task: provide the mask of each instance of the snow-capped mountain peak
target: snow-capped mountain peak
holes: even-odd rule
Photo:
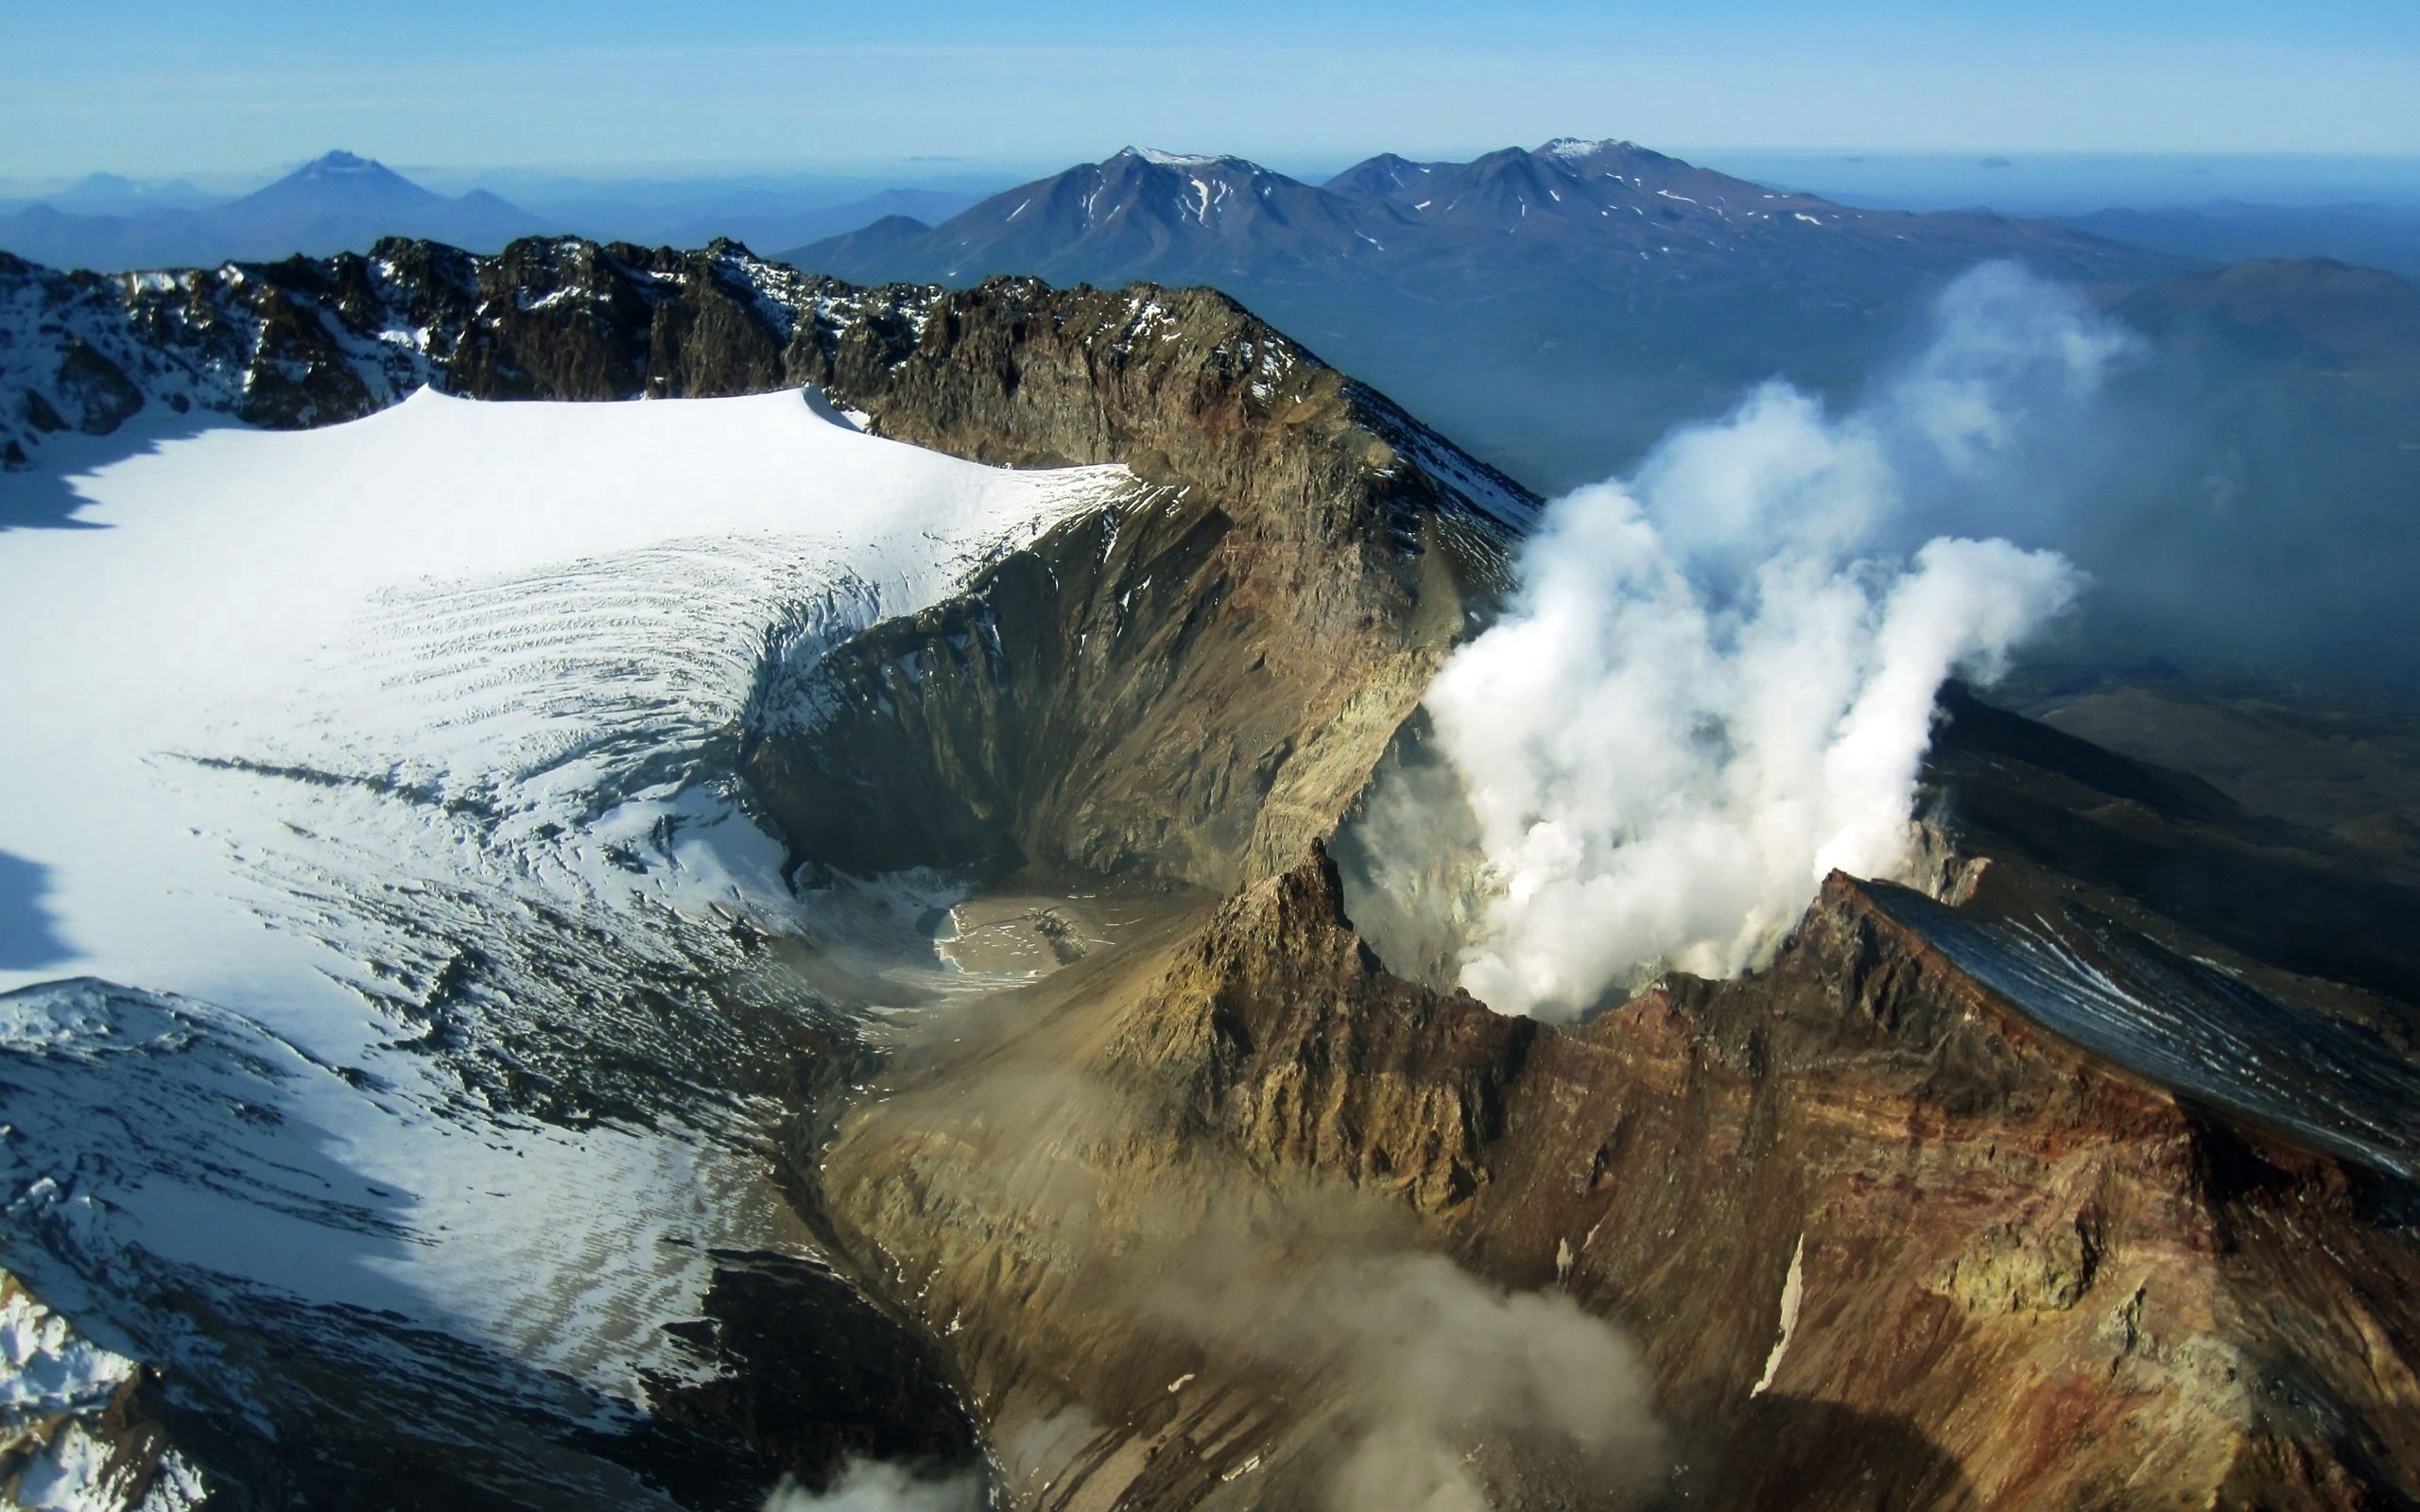
[[[1538,148],[1536,155],[1568,163],[1585,161],[1608,152],[1634,153],[1643,151],[1635,144],[1620,139],[1610,138],[1595,139],[1560,137],[1550,140]]]
[[[1155,165],[1177,168],[1240,167],[1259,172],[1256,164],[1226,155],[1177,153],[1152,147],[1129,146],[1116,156],[1136,158]]]
[[[343,149],[332,149],[298,169],[295,177],[321,178],[368,175],[390,172],[384,164]]]
[[[444,199],[378,162],[341,150],[330,151],[249,196],[237,204],[329,207],[372,202],[383,204],[435,203]]]

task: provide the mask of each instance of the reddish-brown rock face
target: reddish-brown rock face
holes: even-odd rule
[[[1218,1353],[1162,1327],[1117,1292],[1080,1287],[1089,1248],[1183,1243],[1184,1224],[1314,1181],[1340,1185],[1408,1218],[1390,1241],[1437,1248],[1512,1288],[1560,1288],[1638,1339],[1670,1435],[1664,1494],[1711,1506],[2392,1505],[2420,1491],[2420,1387],[2411,1371],[2420,1246],[2375,1208],[2388,1183],[2339,1159],[2222,1121],[2041,1029],[1906,921],[1927,900],[1836,875],[1772,970],[1739,983],[1672,979],[1582,1028],[1520,1022],[1391,977],[1351,930],[1324,857],[1247,890],[1141,965],[989,1008],[979,1056],[908,1055],[893,1099],[853,1119],[830,1159],[836,1209],[924,1297],[925,1315],[972,1360],[978,1404],[1011,1436],[1080,1402],[1093,1490],[1176,1457],[1227,1471],[1254,1454],[1282,1472],[1311,1413],[1172,1419],[1166,1383]],[[987,1118],[974,1136],[953,1111],[1046,1063],[1065,1079],[1030,1124]],[[1599,1505],[1587,1485],[1516,1463],[1501,1470],[1512,1504]],[[1229,1504],[1235,1486],[1208,1472],[1131,1486],[1125,1505]],[[1049,1207],[1080,1192],[1080,1235]]]

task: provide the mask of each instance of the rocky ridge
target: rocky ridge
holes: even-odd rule
[[[1464,598],[1501,586],[1508,542],[1537,501],[1224,298],[1201,289],[1063,290],[1008,278],[959,292],[909,285],[866,291],[765,262],[726,242],[691,253],[533,239],[488,259],[424,243],[384,242],[370,255],[112,279],[0,263],[0,308],[39,334],[0,369],[5,455],[18,466],[59,431],[111,437],[135,421],[199,425],[215,414],[279,429],[335,423],[393,404],[421,386],[486,400],[698,397],[813,385],[880,434],[983,461],[1025,468],[1117,460],[1161,490],[1152,506],[1088,523],[1000,568],[967,598],[861,641],[841,657],[769,662],[748,764],[760,794],[804,860],[858,868],[1011,860],[1152,875],[1216,887],[1287,861],[1333,825],[1464,622]],[[820,795],[880,772],[882,791],[856,809],[835,811]],[[1185,773],[1172,805],[1150,772]]]
[[[796,340],[853,320],[908,321],[935,297],[930,290],[896,290],[871,298],[832,281],[805,278],[725,242],[693,253],[533,237],[484,257],[426,241],[383,240],[368,254],[126,275],[55,272],[0,253],[0,326],[15,335],[0,361],[0,459],[23,467],[45,437],[64,431],[109,436],[137,415],[202,424],[214,414],[268,428],[302,428],[358,418],[397,402],[424,384],[467,398],[600,400],[762,392],[790,383],[783,356]]]
[[[1000,566],[960,600],[878,629],[804,670],[774,665],[747,765],[756,791],[804,858],[847,867],[990,863],[1225,887],[1282,866],[1337,823],[1470,615],[1504,584],[1510,541],[1535,507],[1528,493],[1453,451],[1396,409],[1208,291],[1066,291],[1005,279],[937,301],[918,336],[871,322],[848,335],[807,372],[886,435],[1017,467],[1118,459],[1159,490],[1140,507],[1080,522]]]

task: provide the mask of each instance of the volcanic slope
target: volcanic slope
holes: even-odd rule
[[[1498,1501],[1530,1505],[2028,1506],[2155,1502],[2389,1505],[2414,1488],[2411,1179],[2420,1161],[2412,1042],[2414,897],[2334,837],[2250,815],[2193,779],[2130,763],[1954,693],[1929,773],[1937,860],[1925,890],[1834,876],[1772,968],[1737,983],[1673,979],[1575,1030],[1499,1018],[1465,996],[1386,970],[1390,940],[1357,938],[1349,883],[1309,844],[1288,865],[1268,800],[1237,867],[1206,868],[1200,827],[1058,826],[1055,783],[1090,764],[1002,759],[1053,726],[1003,712],[1081,673],[1020,652],[951,662],[943,617],[873,632],[798,750],[755,768],[762,791],[833,781],[861,749],[965,827],[923,837],[937,851],[1177,878],[1229,895],[1009,997],[913,1022],[873,1096],[843,1119],[822,1181],[845,1245],[948,1346],[1022,1506],[1345,1505],[1357,1435],[1390,1443],[1406,1423]],[[1561,1308],[1620,1322],[1641,1349],[1661,1438],[1627,1417],[1589,1441],[1372,1389],[1371,1334],[1302,1321],[1339,1289],[1394,1297],[1404,1256],[1429,1252],[1514,1291],[1477,1309]],[[1081,610],[1002,644],[1060,644],[1119,626],[1124,594],[1061,574]],[[987,393],[1056,344],[1033,329],[970,352]],[[1187,716],[1184,742],[1142,748],[1175,795],[1206,728]],[[986,584],[965,613],[998,627],[1040,617],[1002,584]],[[901,703],[880,667],[910,650],[930,672]],[[809,853],[849,854],[851,834],[799,830]],[[1416,722],[1377,768],[1416,756]],[[1369,850],[1349,808],[1339,849]],[[1483,609],[1486,576],[1455,578]],[[1360,760],[1336,774],[1367,794]],[[851,393],[881,413],[883,384]]]
[[[1179,825],[1201,832],[1189,856],[1136,874],[1222,884],[1332,826],[1462,622],[1452,583],[1494,571],[1532,500],[1215,295],[846,289],[718,249],[684,258],[550,242],[493,261],[402,243],[374,257],[104,281],[12,268],[9,413],[52,419],[5,480],[10,780],[47,798],[8,820],[7,1263],[32,1295],[159,1382],[145,1402],[216,1498],[239,1505],[438,1487],[473,1503],[755,1504],[778,1472],[827,1480],[846,1452],[940,1466],[973,1449],[947,1358],[836,1270],[800,1157],[882,1013],[1003,983],[947,971],[917,921],[959,886],[935,871],[850,876],[809,845],[856,795],[769,779],[838,711],[913,704],[912,689],[1034,647],[1011,587],[1087,572],[1097,696],[1140,712],[1131,739],[1213,736]],[[1132,780],[922,863],[989,861],[994,837],[1048,860],[1103,864],[1162,798]],[[478,403],[425,384],[483,393],[627,397],[759,386],[758,396],[614,404]],[[1153,682],[1184,667],[1236,683],[1235,714],[1187,708]],[[999,748],[1022,782],[1084,711],[1074,704]],[[35,1447],[126,1437],[105,1393]],[[913,655],[864,665],[887,636],[923,637]],[[93,1496],[134,1496],[87,1453]],[[979,462],[867,434],[869,427],[947,443]],[[1292,610],[1316,601],[1328,628],[1303,636]]]
[[[684,255],[551,242],[484,260],[398,244],[372,258],[110,284],[26,273],[21,287],[143,399],[80,438],[44,430],[20,480],[82,502],[19,515],[68,538],[109,481],[224,439],[283,446],[516,408],[436,397],[316,437],[214,433],[81,475],[68,448],[125,454],[170,394],[282,424],[372,411],[410,380],[479,396],[604,397],[815,384],[827,408],[774,394],[745,440],[807,477],[886,437],[963,455],[1034,513],[826,641],[771,632],[667,752],[639,740],[652,716],[569,761],[499,739],[511,781],[423,755],[389,781],[320,782],[292,753],[211,778],[468,828],[435,878],[382,828],[372,887],[312,890],[273,927],[326,940],[372,1043],[357,1062],[197,1002],[93,984],[33,988],[9,1095],[71,1107],[78,1058],[151,1047],[130,1106],[199,1154],[165,1173],[139,1140],[47,1134],[15,1192],[52,1193],[88,1144],[83,1178],[209,1193],[411,1254],[352,1268],[411,1278],[419,1206],[334,1157],[368,1100],[468,1117],[614,1215],[690,1205],[661,1247],[708,1260],[638,1306],[573,1308],[554,1350],[352,1293],[303,1311],[285,1275],[107,1286],[157,1220],[70,1242],[87,1218],[12,1229],[8,1255],[47,1304],[163,1373],[169,1421],[315,1423],[314,1486],[354,1489],[406,1471],[510,1501],[641,1498],[739,1505],[781,1468],[821,1485],[846,1449],[932,1464],[981,1438],[1014,1505],[1351,1505],[1383,1469],[1522,1505],[2376,1505],[2415,1496],[2409,961],[2388,949],[2338,964],[2296,922],[2338,915],[2360,857],[2240,812],[2204,787],[1960,699],[1931,767],[1940,858],[1925,891],[1835,877],[1770,971],[1729,984],[1675,978],[1575,1029],[1505,1018],[1428,981],[1355,887],[1371,795],[1421,763],[1417,701],[1437,663],[1501,593],[1531,498],[1215,294],[1159,290],[847,289],[719,249]],[[949,979],[912,936],[914,914],[1008,872],[1021,894],[1151,889],[1161,905],[1041,981]],[[767,611],[729,568],[667,608],[683,647]],[[285,1461],[236,1435],[176,1439],[223,1484],[256,1489]],[[640,1178],[666,1125],[753,1185]],[[309,856],[330,819],[280,804],[253,845]],[[57,414],[73,347],[11,368]],[[378,998],[395,941],[458,944]],[[194,1332],[255,1342],[251,1375],[185,1342]],[[512,634],[463,642],[467,663],[514,668]],[[1105,492],[1046,520],[1040,494],[1087,478]],[[2375,935],[2407,938],[2408,899],[2380,888]],[[630,612],[616,656],[648,668],[648,615]],[[342,637],[302,673],[349,687]],[[1542,1388],[1537,1362],[1577,1366],[1585,1393]],[[464,1426],[502,1397],[510,1434]],[[244,899],[276,887],[243,850]]]
[[[1138,572],[1102,583],[1063,557],[1056,617],[1004,570],[959,606],[869,635],[813,702],[820,720],[752,768],[769,799],[875,768],[963,820],[922,839],[936,853],[1193,882],[1230,901],[1172,915],[1013,995],[901,1026],[902,1050],[841,1126],[821,1176],[845,1246],[948,1347],[1022,1506],[1341,1505],[1340,1447],[1412,1423],[1497,1500],[1563,1507],[1668,1500],[1724,1505],[2096,1505],[2139,1498],[2301,1505],[2390,1504],[2414,1486],[2411,1188],[2417,1161],[2412,894],[2335,838],[2248,813],[2192,779],[2131,763],[1954,693],[1928,777],[1938,858],[1925,891],[1835,876],[1771,970],[1737,983],[1676,979],[1575,1031],[1500,1018],[1466,997],[1391,972],[1349,920],[1364,904],[1305,837],[1359,850],[1370,735],[1393,729],[1378,777],[1418,758],[1417,724],[1390,695],[1314,804],[1261,798],[1251,831],[1185,823],[1194,751],[1214,752],[1231,681],[1193,681],[1197,597],[1178,597],[1160,699],[1137,705],[1148,730],[1177,719],[1182,739],[1135,746],[1173,804],[1127,806],[1091,761],[1007,754],[1080,750],[1028,703],[1097,696],[1081,663],[1028,649],[1132,632]],[[1302,1322],[1336,1288],[1396,1297],[1404,1257],[1426,1252],[1516,1291],[1474,1309],[1576,1306],[1638,1339],[1663,1440],[1626,1416],[1588,1443],[1370,1390],[1370,1332]],[[846,390],[887,426],[929,414],[930,353],[971,370],[976,413],[1060,367],[1061,331],[1031,321],[940,340]],[[987,455],[1067,458],[1100,431],[1080,407],[1076,428],[1002,425]],[[1459,601],[1485,611],[1495,563],[1446,552]],[[1254,471],[1221,491],[1232,544],[1255,522]],[[854,833],[797,828],[807,852],[848,856]],[[908,698],[882,669],[906,655],[921,672]],[[1022,648],[951,659],[952,643]]]
[[[2204,933],[2163,914],[2158,874],[2218,862],[2289,897],[2325,885],[2329,846],[2232,815],[2195,783],[2122,762],[1965,702],[1931,769],[1954,814],[1935,896],[1834,874],[1772,966],[1737,982],[1672,977],[1577,1028],[1500,1017],[1466,996],[1394,976],[1351,924],[1347,883],[1322,853],[1107,960],[1082,962],[981,1011],[924,1020],[842,1127],[824,1170],[834,1215],[954,1352],[1024,1507],[1357,1505],[1339,1447],[1409,1424],[1497,1504],[2005,1507],[2192,1504],[2343,1507],[2399,1504],[2420,1482],[2412,1290],[2420,1276],[2411,1175],[2420,1158],[2409,1001],[2277,967],[2290,933],[2204,917]],[[1532,1299],[1616,1321],[1637,1344],[1657,1435],[1604,1418],[1598,1441],[1557,1438],[1545,1414],[1492,1416],[1459,1368],[1422,1386],[1419,1355],[1306,1305],[1389,1291],[1400,1255],[1426,1251],[1499,1286],[1489,1317]],[[1467,1342],[1463,1307],[1380,1318]],[[1373,1360],[1408,1372],[1398,1388],[1372,1388]]]

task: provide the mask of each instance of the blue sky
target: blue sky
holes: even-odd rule
[[[1378,148],[1446,154],[1561,134],[1616,135],[1682,148],[1777,147],[1867,150],[2420,153],[2420,4],[2412,0],[2038,0],[1984,6],[1951,0],[1735,0],[1698,4],[1231,1],[1213,7],[1045,0],[1025,6],[930,0],[844,7],[728,0],[703,6],[616,0],[442,0],[398,6],[243,0],[205,7],[148,0],[82,8],[8,0],[0,64],[0,176],[248,171],[342,146],[401,163],[478,165],[847,166],[948,154],[987,165],[1047,165],[1099,155],[1129,140],[1296,161],[1343,161]]]

